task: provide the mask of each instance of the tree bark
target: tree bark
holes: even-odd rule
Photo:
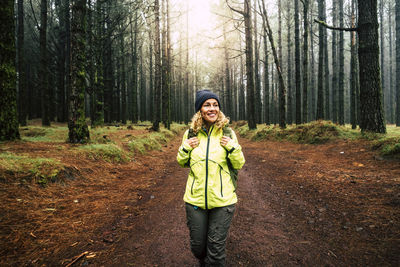
[[[339,55],[339,108],[338,112],[339,122],[340,126],[345,124],[344,117],[344,68],[344,32],[340,30],[339,37],[339,47],[338,51]],[[342,29],[344,25],[343,4],[343,0],[339,0],[339,20],[340,26]]]
[[[251,14],[251,7],[250,0],[245,0],[244,3],[244,12],[243,12],[245,27],[246,57],[246,70],[247,84],[246,82],[247,90],[247,107],[248,113],[247,115],[248,119],[248,123],[249,129],[257,129],[254,103],[255,99],[254,77],[253,64],[253,54],[252,37]]]
[[[292,94],[293,96],[292,87],[292,55],[292,39],[291,34],[292,30],[290,20],[291,16],[290,15],[291,4],[290,6],[291,1],[287,1],[287,54],[287,86],[288,90],[287,105],[287,122],[288,124],[292,124],[293,120],[293,107]]]
[[[18,114],[19,124],[22,126],[26,126],[27,122],[27,109],[26,107],[28,104],[26,97],[26,79],[25,68],[26,68],[25,64],[24,41],[24,7],[23,0],[18,0],[18,14],[17,43],[17,55],[18,77],[18,104],[19,102],[18,109]]]
[[[338,122],[338,87],[339,89],[338,81],[337,54],[337,32],[333,30],[332,35],[332,120],[334,123]],[[332,1],[332,23],[335,28],[337,25],[337,1]]]
[[[48,77],[47,64],[48,64],[47,57],[47,0],[41,0],[41,19],[39,33],[40,31],[40,66],[39,73],[41,96],[41,101],[42,105],[41,109],[42,113],[42,126],[50,126],[49,101],[50,96],[49,95]]]
[[[319,54],[318,65],[318,87],[317,106],[316,119],[319,120],[324,119],[324,71],[323,73],[324,67],[324,31],[323,27],[320,23],[319,26],[319,49],[318,56]],[[324,22],[323,15],[323,11],[325,8],[325,1],[323,0],[319,0],[318,3],[318,9],[319,19]]]
[[[258,2],[254,1],[254,52],[254,69],[255,91],[255,118],[257,123],[261,123],[262,108],[261,101],[261,85],[259,69],[259,54],[258,43],[257,20],[257,13],[256,11],[257,7],[257,3]]]
[[[19,139],[20,137],[18,126],[17,109],[16,70],[15,62],[16,52],[15,42],[14,0],[6,0],[0,6],[0,16],[2,19],[2,23],[0,23],[0,93],[0,141],[12,140]]]
[[[154,102],[155,107],[154,111],[153,122],[153,127],[152,127],[154,131],[159,131],[160,115],[160,108],[161,104],[160,100],[161,90],[161,71],[160,38],[160,23],[159,4],[159,0],[154,0],[154,5],[155,27],[154,49],[155,55],[155,79]]]
[[[296,120],[296,124],[301,124],[302,122],[301,115],[302,117],[301,106],[301,90],[300,59],[300,33],[299,12],[299,0],[295,0],[295,12],[294,16],[295,22],[295,75],[296,97],[296,112],[295,116]]]
[[[357,82],[357,54],[356,39],[356,35],[355,31],[350,33],[351,41],[351,67],[350,65],[351,72],[351,76],[350,81],[351,85],[350,104],[350,120],[352,127],[352,129],[356,129],[357,125],[357,115],[356,102]],[[351,10],[352,10],[351,18],[352,26],[355,27],[355,0],[352,0],[352,6]]]
[[[86,62],[85,50],[86,10],[86,0],[74,0],[72,3],[72,14],[71,29],[72,33],[71,38],[71,74],[71,92],[69,102],[70,103],[68,129],[69,127],[69,143],[85,143],[90,139],[88,126],[86,125],[85,116],[85,105],[84,101],[85,89],[85,81],[86,71],[84,67]]]
[[[308,27],[309,21],[308,23],[308,18],[309,0],[303,0],[303,7],[304,31],[304,35],[303,56],[303,107],[302,122],[306,124],[308,117],[307,111],[308,113],[308,71],[309,73],[308,64]]]
[[[363,1],[358,1],[358,8],[359,12],[358,23],[359,45],[358,56],[359,56],[360,76],[360,127],[362,131],[367,131],[379,133],[386,133],[386,127],[384,121],[384,115],[382,107],[382,91],[380,77],[379,59],[378,28],[379,26],[377,16],[377,0],[365,0]]]
[[[396,126],[400,128],[400,0],[396,0],[395,12],[396,30]]]

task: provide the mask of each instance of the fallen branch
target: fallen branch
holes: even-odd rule
[[[65,266],[65,267],[69,267],[71,266],[80,259],[80,258],[89,253],[90,252],[86,251],[82,253],[74,258],[70,263]]]

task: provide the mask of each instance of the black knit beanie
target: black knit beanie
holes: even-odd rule
[[[196,92],[195,105],[196,112],[198,112],[201,108],[204,102],[209,99],[216,99],[220,108],[221,108],[220,101],[218,96],[212,92],[208,90],[201,90]]]

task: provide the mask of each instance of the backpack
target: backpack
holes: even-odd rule
[[[227,154],[226,158],[232,182],[236,192],[238,175],[238,170],[233,168],[233,166]],[[233,138],[232,131],[232,129],[226,125],[223,128],[223,135],[228,137]],[[188,137],[187,139],[197,136],[197,133],[194,133],[193,129],[191,128],[190,128],[188,133]]]

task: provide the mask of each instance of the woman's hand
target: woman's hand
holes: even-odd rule
[[[188,144],[193,148],[197,147],[199,145],[199,141],[197,137],[193,137],[191,138],[186,140],[187,145]]]
[[[230,137],[224,136],[221,138],[220,144],[224,147],[232,140]]]

